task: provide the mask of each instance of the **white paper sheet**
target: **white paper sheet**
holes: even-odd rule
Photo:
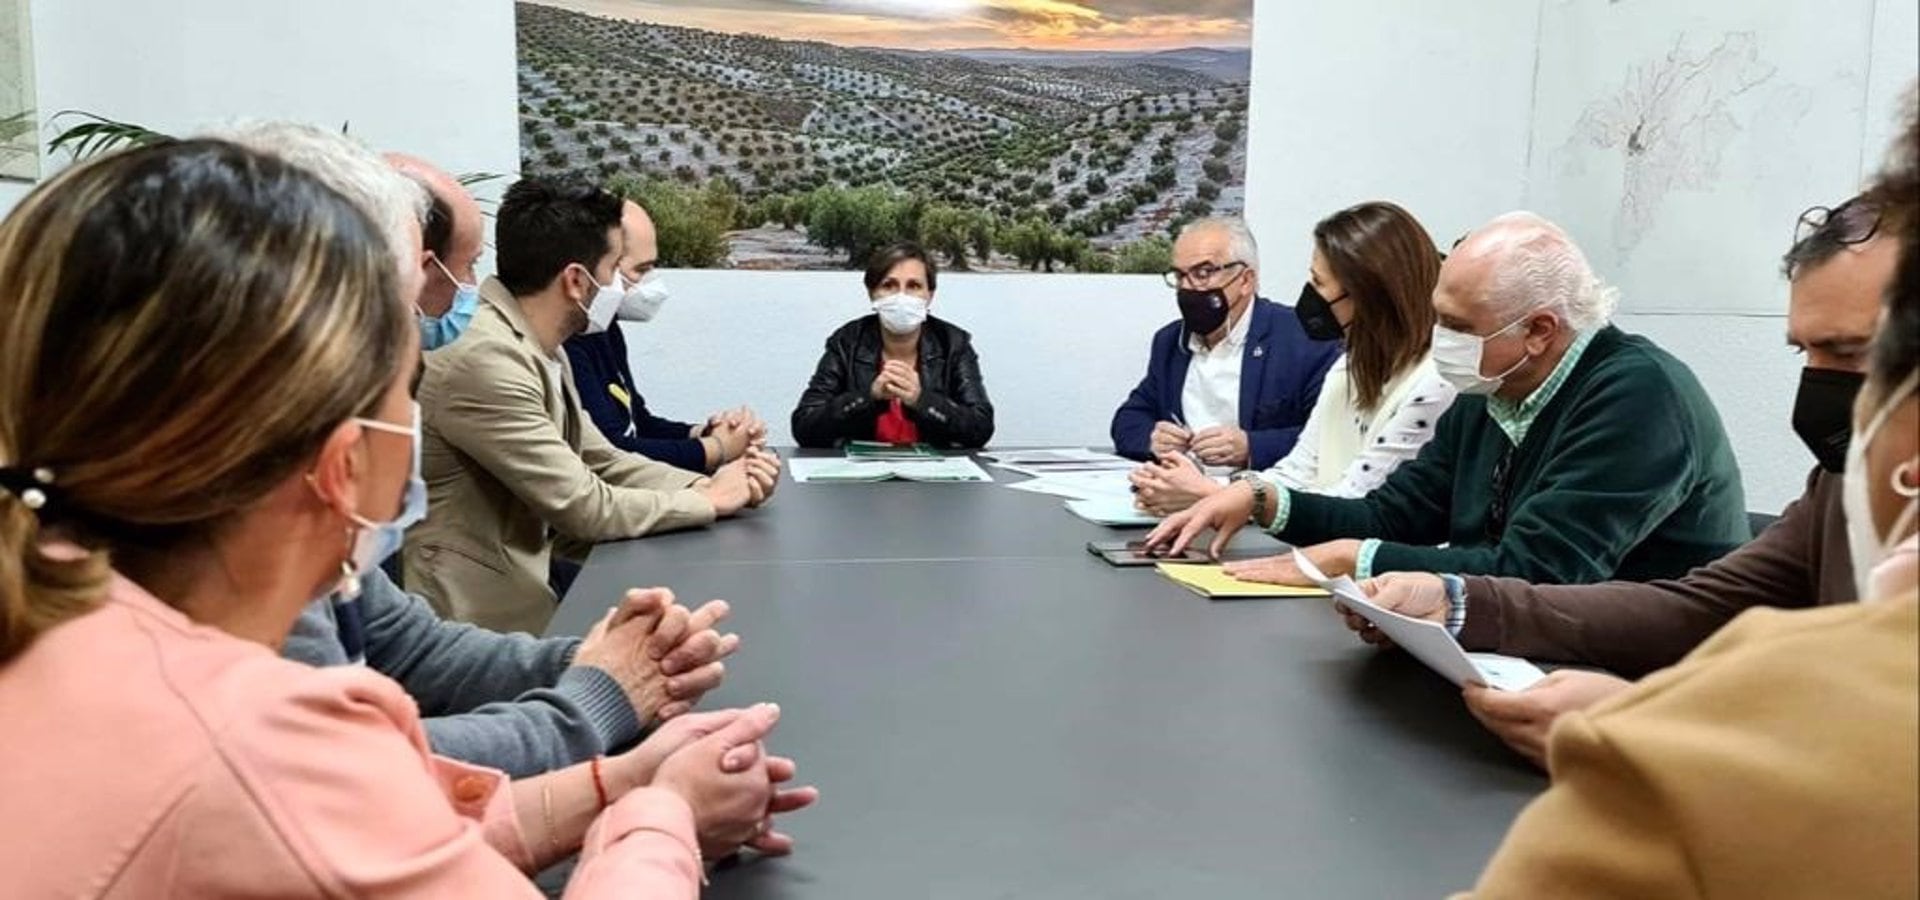
[[[1125,498],[1131,503],[1132,487],[1126,470],[1088,472],[1066,472],[1049,474],[1027,481],[1008,485],[1013,489],[1062,497],[1070,499]]]
[[[1114,527],[1139,526],[1153,526],[1159,524],[1160,519],[1136,508],[1131,498],[1100,498],[1069,500],[1063,505],[1071,512],[1082,519],[1095,524]]]
[[[787,468],[797,483],[852,483],[877,482],[895,479],[922,482],[985,483],[993,481],[991,476],[966,456],[919,460],[854,460],[839,458],[813,458],[801,457],[787,460]]]
[[[1044,466],[1049,465],[1068,465],[1084,463],[1106,463],[1126,465],[1136,465],[1132,461],[1104,451],[1097,451],[1082,447],[1065,447],[999,451],[984,451],[978,454],[983,459],[999,464]]]
[[[1292,554],[1297,567],[1312,581],[1329,592],[1335,599],[1371,622],[1397,644],[1456,685],[1479,683],[1499,690],[1516,691],[1523,690],[1545,677],[1545,673],[1526,660],[1497,654],[1465,652],[1444,625],[1395,613],[1374,604],[1350,577],[1329,578],[1296,549]]]

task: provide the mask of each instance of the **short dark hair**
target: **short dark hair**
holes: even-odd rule
[[[1897,229],[1901,245],[1901,260],[1885,297],[1885,311],[1870,358],[1870,376],[1888,390],[1894,389],[1920,367],[1920,105],[1915,104],[1915,91],[1910,91],[1903,102],[1907,118],[1903,135],[1895,144],[1890,160],[1867,193],[1885,206],[1890,227]]]
[[[577,263],[591,269],[614,248],[608,233],[620,229],[622,201],[615,195],[584,181],[529,177],[516,182],[505,192],[496,217],[497,277],[510,292],[520,297],[543,290],[569,266]]]
[[[434,254],[436,258],[445,261],[450,251],[453,228],[453,212],[451,207],[438,193],[429,191],[429,208],[422,227],[423,249]]]
[[[937,290],[937,268],[930,255],[918,244],[907,240],[880,247],[870,255],[864,282],[869,293],[878,288],[892,270],[902,262],[916,260],[922,263],[927,275],[927,286],[930,291]]]
[[[1826,264],[1848,246],[1860,243],[1863,235],[1870,235],[1877,229],[1882,213],[1882,204],[1875,198],[1863,193],[1824,210],[1825,218],[1818,227],[1795,242],[1782,258],[1782,275],[1790,280],[1805,270]],[[1823,212],[1819,207],[1802,214],[1802,222],[1809,215]]]
[[[1872,377],[1887,390],[1895,388],[1920,367],[1920,223],[1909,222],[1903,239],[1901,262],[1885,298],[1885,313],[1871,351],[1870,366]]]

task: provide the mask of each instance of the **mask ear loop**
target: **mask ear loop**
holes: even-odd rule
[[[1897,495],[1908,499],[1909,503],[1896,519],[1890,533],[1883,546],[1892,547],[1920,514],[1920,503],[1913,502],[1920,497],[1920,459],[1910,459],[1897,466],[1889,475],[1889,487]],[[1890,417],[1895,406],[1920,387],[1920,371],[1905,380],[1869,423],[1869,428],[1860,436],[1864,441],[1876,434]]]

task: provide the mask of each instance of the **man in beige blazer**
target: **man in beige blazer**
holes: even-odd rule
[[[526,178],[508,190],[497,215],[498,277],[483,285],[479,313],[459,340],[427,356],[418,393],[422,419],[422,471],[428,487],[429,517],[408,533],[404,556],[405,585],[428,598],[443,616],[503,631],[542,632],[558,601],[547,580],[555,541],[592,543],[702,525],[765,502],[778,482],[779,458],[757,450],[706,477],[618,450],[587,420],[560,347],[573,334],[608,328],[624,294],[614,269],[622,250],[620,199],[587,185]]]

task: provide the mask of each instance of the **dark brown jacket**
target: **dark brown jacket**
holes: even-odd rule
[[[1499,652],[1538,660],[1598,666],[1631,678],[1675,663],[1737,615],[1752,607],[1802,608],[1852,602],[1856,599],[1841,502],[1841,476],[1816,469],[1809,479],[1806,493],[1787,507],[1779,520],[1751,541],[1718,560],[1676,579],[1642,583],[1617,581],[1577,586],[1534,585],[1514,578],[1466,577],[1467,615],[1458,639],[1467,650]]]

